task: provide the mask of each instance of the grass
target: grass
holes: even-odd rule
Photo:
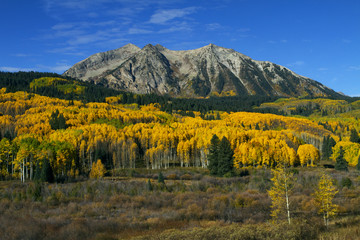
[[[176,168],[161,171],[165,177],[165,184],[158,183],[156,178],[161,170],[136,169],[136,171],[125,169],[117,171],[117,175],[100,180],[89,180],[60,184],[53,184],[29,182],[23,184],[18,181],[0,181],[0,239],[170,239],[340,239],[355,239],[359,235],[360,191],[358,173],[354,171],[346,172],[338,172],[332,169],[314,168],[310,170],[298,168],[296,188],[291,198],[292,214],[295,224],[289,227],[283,220],[273,224],[270,218],[270,200],[266,191],[271,187],[270,171],[266,169],[249,169],[249,174],[242,177],[218,178],[209,176],[207,170],[194,168]],[[353,183],[350,188],[338,186],[339,192],[334,201],[342,207],[339,216],[332,220],[329,229],[323,227],[322,220],[311,203],[313,188],[316,184],[322,171],[326,171],[338,179],[349,177]],[[151,180],[152,189],[148,189],[148,179]]]

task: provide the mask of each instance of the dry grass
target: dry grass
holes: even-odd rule
[[[265,170],[257,169],[248,176],[232,178],[217,178],[186,172],[164,172],[165,176],[172,176],[162,184],[158,183],[156,179],[151,179],[152,191],[148,187],[148,179],[139,173],[139,178],[121,177],[96,181],[87,181],[63,184],[57,184],[21,183],[16,181],[0,182],[0,233],[1,239],[127,239],[134,237],[146,239],[168,233],[174,234],[179,230],[192,234],[192,229],[199,228],[202,236],[207,236],[213,232],[227,235],[232,223],[245,230],[250,234],[260,230],[259,226],[269,228],[268,224],[270,208],[270,200],[266,192],[270,185],[270,174]],[[291,199],[294,208],[293,217],[299,221],[310,218],[322,224],[311,201],[312,186],[316,185],[319,172],[315,170],[309,171],[300,170],[298,176],[298,186]],[[359,232],[359,218],[348,218],[336,219],[328,232],[312,229],[323,239],[355,239]],[[341,213],[350,216],[359,216],[359,183],[356,177],[349,174],[340,177],[351,177],[353,185],[350,189],[346,188],[341,189],[335,200],[341,205]],[[288,230],[294,234],[300,234],[301,230],[293,228]],[[308,227],[315,224],[304,225],[303,227]],[[280,227],[271,231],[279,231]],[[275,237],[271,235],[272,239],[280,239]],[[218,227],[224,228],[218,231]]]

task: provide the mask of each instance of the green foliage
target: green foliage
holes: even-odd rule
[[[333,148],[336,144],[335,140],[330,136],[324,136],[323,140],[322,151],[322,159],[324,160],[329,160],[333,152],[332,148]]]
[[[164,184],[165,183],[164,178],[164,176],[161,171],[158,176],[158,183],[160,183]]]
[[[218,147],[219,149],[220,139],[216,136],[218,135],[214,134],[211,140],[211,143],[209,149],[209,153],[207,157],[208,161],[208,169],[210,170],[210,174],[213,175],[218,175],[218,162],[219,154]]]
[[[149,191],[153,191],[153,187],[150,179],[148,179],[147,184],[147,190]]]
[[[350,137],[350,141],[356,143],[360,143],[360,139],[357,131],[353,128],[352,127]]]
[[[213,175],[220,176],[224,176],[226,173],[228,177],[232,175],[234,154],[233,150],[231,149],[231,145],[229,141],[226,137],[223,137],[221,141],[219,139],[216,134],[214,134],[211,140],[211,142],[209,150],[208,159],[209,163],[208,168],[210,170],[210,174]]]
[[[40,181],[46,182],[53,183],[55,179],[54,180],[54,176],[52,168],[48,159],[46,157],[43,161],[42,169],[41,172],[40,177]]]
[[[360,171],[360,155],[359,155],[356,167],[357,170]]]
[[[341,182],[341,186],[344,187],[350,188],[352,186],[352,182],[350,178],[346,177],[342,178]]]
[[[336,159],[335,169],[337,170],[344,171],[348,171],[348,162],[345,160],[344,155],[344,151],[342,146],[341,147],[340,145],[339,154]]]
[[[226,137],[223,137],[218,147],[218,162],[217,175],[219,176],[223,176],[228,173],[232,173],[234,163],[233,162],[234,157],[234,153],[232,149],[231,150],[231,145],[229,141]]]
[[[52,113],[50,119],[49,118],[49,123],[52,129],[55,130],[61,129],[65,129],[67,128],[66,123],[66,121],[62,113],[58,113],[60,112],[57,110],[56,111]]]

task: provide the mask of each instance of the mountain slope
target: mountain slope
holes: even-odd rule
[[[168,94],[175,96],[193,97],[215,95],[253,95],[286,96],[339,97],[339,94],[318,82],[299,75],[284,67],[270,62],[257,61],[234,50],[221,47],[211,44],[195,50],[177,51],[170,50],[160,45],[154,46],[150,44],[141,49],[132,44],[128,44],[121,48],[107,52],[95,54],[71,67],[64,75],[69,76],[87,81],[91,81],[111,88],[139,93],[147,93]]]

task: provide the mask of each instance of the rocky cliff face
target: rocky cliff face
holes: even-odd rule
[[[339,94],[318,82],[299,75],[284,67],[270,62],[257,61],[236,51],[211,44],[195,50],[179,51],[174,51],[167,49],[160,45],[154,46],[150,44],[141,49],[132,44],[128,44],[121,48],[103,53],[98,53],[76,64],[63,74],[86,81],[91,81],[111,88],[139,93],[147,93],[168,94],[175,96],[193,97],[215,95],[257,95],[296,96],[309,96],[318,97],[322,96],[333,97],[339,96]]]

